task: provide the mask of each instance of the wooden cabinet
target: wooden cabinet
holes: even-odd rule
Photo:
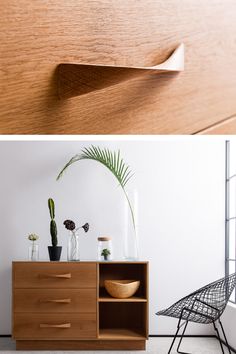
[[[16,349],[36,349],[40,350],[67,349],[123,349],[127,350],[132,349],[141,350],[145,349],[145,342],[148,337],[148,262],[35,262],[13,262],[13,336],[16,340]],[[140,280],[140,286],[137,292],[133,297],[126,299],[119,299],[111,297],[105,290],[104,283],[105,279],[125,279]]]

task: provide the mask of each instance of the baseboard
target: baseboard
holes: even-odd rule
[[[216,336],[214,335],[184,335],[184,337],[190,337],[203,338],[201,337],[206,338],[216,338]],[[154,335],[150,334],[149,336],[150,338],[155,337],[173,337],[173,335]],[[181,335],[177,335],[177,337],[181,337]]]
[[[186,335],[183,337],[188,337],[195,338],[193,337],[200,338],[214,338],[219,339],[214,335]],[[150,334],[149,336],[150,338],[161,337],[173,337],[173,335],[160,335]],[[1,336],[0,334],[0,338],[9,338],[12,336],[9,334],[2,334]],[[236,353],[236,349],[231,346],[230,345],[230,349],[231,349],[233,353]],[[226,344],[225,341],[222,340],[222,341],[224,344],[224,345]],[[176,336],[179,337],[180,337],[180,335]]]
[[[0,338],[3,337],[4,338],[8,338],[12,336],[10,334],[6,334],[4,335],[3,333],[1,336],[0,334]]]

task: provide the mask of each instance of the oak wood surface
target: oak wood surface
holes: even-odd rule
[[[168,72],[178,72],[184,70],[184,45],[182,42],[164,62],[154,66],[144,67],[125,66],[94,64],[68,63],[60,64],[58,70],[58,93],[60,98],[68,98],[77,96],[104,89],[146,74],[158,74]]]
[[[236,133],[236,116],[230,118],[220,122],[197,133],[200,135],[225,135],[230,134],[235,135]]]
[[[100,264],[99,271],[99,288],[101,297],[105,296],[109,293],[105,290],[104,280],[117,280],[124,279],[131,280],[129,279],[136,280],[140,280],[140,285],[137,291],[134,295],[142,298],[146,298],[147,286],[147,279],[146,281],[147,273],[147,263],[137,263],[129,264],[112,262],[110,263],[106,263]]]
[[[101,329],[99,335],[99,339],[108,340],[125,340],[143,340],[147,338],[143,335],[142,330],[126,328],[105,328]]]
[[[105,262],[99,265],[99,295],[100,293],[99,302],[99,338],[106,339],[115,339],[132,340],[139,336],[139,339],[148,338],[148,278],[148,263],[141,263],[125,264],[113,262],[106,264]],[[117,299],[109,297],[104,287],[105,280],[113,280],[116,279],[134,279],[140,281],[140,286],[134,296],[127,299]],[[112,317],[106,315],[112,312]]]
[[[219,1],[191,0],[176,1],[172,0],[132,0],[128,1],[92,0],[51,1],[47,0],[3,0],[1,4],[0,31],[0,134],[101,134],[146,133],[187,134],[197,132],[236,113],[236,23],[235,18],[236,4],[234,0]],[[62,62],[72,62],[97,63],[136,66],[148,66],[163,61],[180,42],[186,43],[186,71],[180,74],[150,75],[123,83],[103,90],[67,100],[59,100],[57,96],[57,65]]]
[[[15,313],[23,312],[40,313],[50,313],[48,312],[57,313],[96,313],[97,302],[96,299],[96,289],[57,289],[55,293],[55,289],[14,289],[14,309]]]
[[[122,299],[118,298],[114,298],[106,294],[104,296],[100,297],[99,297],[98,301],[101,302],[147,302],[147,299],[142,297],[138,297],[134,296],[127,298]]]
[[[145,273],[145,285],[146,293],[147,303],[145,307],[144,308],[144,313],[143,315],[145,319],[145,333],[147,340],[149,336],[149,263],[146,264]]]
[[[47,288],[51,289],[56,288],[62,289],[60,288],[96,288],[96,263],[82,262],[78,264],[74,263],[67,262],[32,262],[30,265],[29,262],[20,262],[16,263],[13,263],[13,270],[14,288]],[[71,277],[65,278],[60,276],[71,274]]]
[[[99,283],[100,279],[99,270],[99,262],[97,262],[96,269],[97,276],[96,283],[96,336],[98,339],[99,333]]]
[[[96,339],[96,313],[81,313],[77,314],[69,313],[62,313],[58,314],[54,313],[40,314],[25,313],[15,313],[14,318],[14,338],[23,340],[24,339],[33,339],[50,340],[55,339],[59,340],[68,339],[92,339]]]
[[[110,338],[127,340],[134,339],[138,336],[141,340],[142,339],[146,338],[146,312],[147,304],[139,302],[101,302],[99,305],[99,338],[105,338],[112,339]],[[108,316],[108,314],[112,314],[112,316]]]
[[[41,341],[37,340],[16,340],[16,346],[17,350],[145,350],[146,346],[146,340],[132,340],[127,341],[121,340],[91,340],[71,341],[73,340],[65,341],[61,340],[59,341],[45,340]]]

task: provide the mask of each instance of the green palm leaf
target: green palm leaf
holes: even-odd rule
[[[77,154],[70,159],[66,165],[62,169],[57,177],[57,181],[62,177],[65,171],[70,166],[75,162],[87,159],[96,161],[100,163],[110,170],[115,177],[118,181],[124,193],[130,209],[132,220],[133,225],[135,231],[135,222],[133,209],[125,189],[125,187],[128,182],[133,175],[131,171],[129,166],[124,162],[120,155],[120,151],[116,152],[113,152],[106,148],[100,149],[102,148],[91,145],[93,146],[86,148],[82,149],[80,154]]]

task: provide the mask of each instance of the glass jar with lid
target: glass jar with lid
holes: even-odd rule
[[[103,261],[109,261],[113,259],[112,241],[111,237],[105,236],[101,236],[99,237],[98,238],[98,260]]]

